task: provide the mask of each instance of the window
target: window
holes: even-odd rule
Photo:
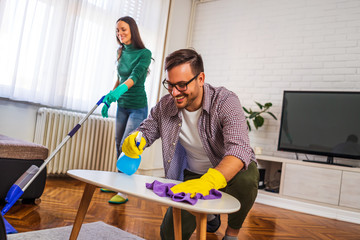
[[[169,0],[121,0],[117,1],[109,0],[59,0],[55,1],[41,0],[1,0],[0,5],[0,50],[1,54],[0,63],[0,96],[6,98],[37,103],[49,106],[87,112],[101,97],[109,92],[114,86],[116,74],[116,51],[118,47],[115,36],[115,27],[116,21],[119,17],[129,15],[135,19],[139,27],[140,33],[146,47],[152,51],[154,60],[150,66],[150,73],[146,81],[146,89],[148,97],[149,108],[156,104],[157,91],[160,80],[162,54]],[[110,110],[109,114],[114,116],[116,108],[113,106]],[[97,109],[98,114],[101,109]]]

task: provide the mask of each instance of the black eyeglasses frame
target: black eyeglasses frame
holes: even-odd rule
[[[181,83],[185,85],[185,89],[184,90],[180,90],[178,87],[178,84],[173,84],[169,83],[165,78],[162,82],[162,83],[166,90],[171,91],[173,88],[174,86],[179,92],[183,92],[187,90],[188,88],[188,84],[189,84],[198,77],[200,73],[199,73],[196,75],[191,79],[185,83]]]

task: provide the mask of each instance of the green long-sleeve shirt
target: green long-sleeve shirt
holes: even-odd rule
[[[118,76],[121,84],[130,78],[134,81],[134,85],[125,93],[120,97],[118,101],[118,105],[125,108],[136,109],[142,108],[147,106],[147,98],[144,85],[147,74],[148,68],[150,64],[151,60],[151,51],[145,48],[143,49],[136,49],[130,44],[124,46],[117,68],[118,72]]]

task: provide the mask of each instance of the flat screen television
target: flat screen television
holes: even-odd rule
[[[336,157],[354,159],[360,159],[360,92],[319,91],[284,91],[283,97],[281,121],[278,145],[278,150],[316,155],[327,156],[327,161],[322,163],[335,164],[332,158]]]

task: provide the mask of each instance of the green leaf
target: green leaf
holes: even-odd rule
[[[266,102],[264,106],[267,108],[270,108],[272,105],[272,103],[268,102],[267,104]]]
[[[277,120],[276,116],[272,113],[271,112],[267,112],[268,114],[272,116],[275,120]]]
[[[257,116],[253,121],[254,125],[256,128],[257,129],[263,125],[264,123],[264,118],[261,116]]]
[[[264,119],[261,115],[264,113],[268,113],[273,118],[276,120],[277,120],[276,116],[271,112],[268,112],[269,108],[272,107],[272,103],[270,102],[268,102],[263,105],[260,103],[255,101],[256,105],[260,108],[260,111],[252,111],[252,109],[251,108],[247,109],[248,108],[243,107],[244,112],[246,113],[245,116],[249,130],[250,132],[251,130],[251,128],[249,120],[251,119],[256,129],[257,129],[262,126],[263,126],[265,120]]]
[[[251,127],[249,121],[247,119],[247,123],[249,131],[250,132],[251,131]]]
[[[249,117],[250,119],[254,118],[260,114],[259,112],[252,112]]]
[[[249,114],[249,111],[244,107],[243,106],[243,110],[247,113]]]
[[[263,105],[255,101],[255,102],[259,107],[261,111],[263,109]]]

